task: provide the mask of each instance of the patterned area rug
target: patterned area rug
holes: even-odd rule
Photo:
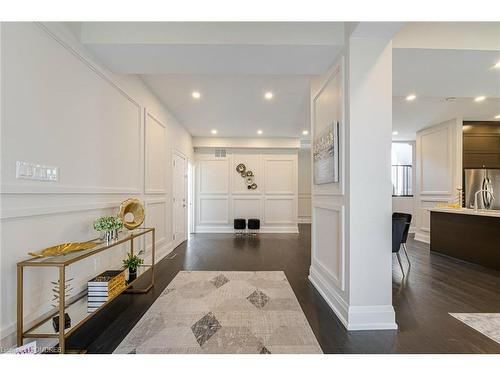
[[[500,313],[449,313],[454,317],[479,332],[500,344]]]
[[[118,347],[114,353],[138,354],[143,353],[239,353],[266,354],[289,353],[323,353],[283,272],[244,272],[180,271]]]

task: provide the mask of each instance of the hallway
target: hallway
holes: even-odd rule
[[[482,267],[463,263],[437,255],[430,255],[427,245],[411,240],[408,246],[412,267],[407,281],[402,283],[398,265],[394,261],[393,274],[393,299],[399,331],[380,331],[348,332],[308,280],[310,257],[310,225],[300,225],[300,234],[264,234],[254,237],[239,237],[229,234],[201,234],[193,235],[158,264],[156,285],[154,290],[146,295],[122,295],[101,312],[101,316],[83,327],[69,339],[69,346],[81,348],[88,345],[88,353],[111,353],[117,346],[180,270],[197,270],[232,271],[256,270],[267,271],[284,270],[317,339],[325,353],[500,353],[500,346],[493,341],[450,316],[448,312],[495,312],[500,308],[500,298],[497,292],[500,287],[500,273]],[[93,331],[103,332],[97,338]]]

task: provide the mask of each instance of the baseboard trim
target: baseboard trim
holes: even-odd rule
[[[348,329],[348,305],[340,295],[332,288],[328,284],[320,274],[311,266],[310,269],[310,273],[308,279],[330,307],[337,316],[343,325]]]
[[[195,229],[195,233],[226,233],[232,234],[236,231],[231,227],[213,227],[197,226]],[[295,234],[299,233],[298,226],[292,226],[288,227],[262,227],[259,231],[259,233],[291,233]]]
[[[326,280],[311,266],[310,271],[309,280],[337,316],[346,329],[350,331],[373,330],[397,330],[398,327],[395,321],[395,312],[392,305],[360,306],[349,306],[347,302],[340,296],[334,288],[329,286]]]
[[[354,331],[361,330],[397,330],[398,327],[395,321],[395,312],[392,305],[377,305],[373,306],[353,306],[349,307],[349,317],[348,330]]]
[[[430,234],[422,233],[417,231],[416,233],[415,231],[415,235],[414,239],[417,241],[425,243],[430,244]]]

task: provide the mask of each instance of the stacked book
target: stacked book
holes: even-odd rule
[[[90,313],[95,311],[108,301],[121,292],[125,287],[125,275],[124,270],[108,270],[99,275],[88,282],[88,288],[87,311]]]

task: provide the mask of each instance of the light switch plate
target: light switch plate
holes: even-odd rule
[[[59,168],[55,166],[49,166],[33,163],[21,161],[16,161],[16,179],[25,179],[43,181],[55,182],[59,180]]]

